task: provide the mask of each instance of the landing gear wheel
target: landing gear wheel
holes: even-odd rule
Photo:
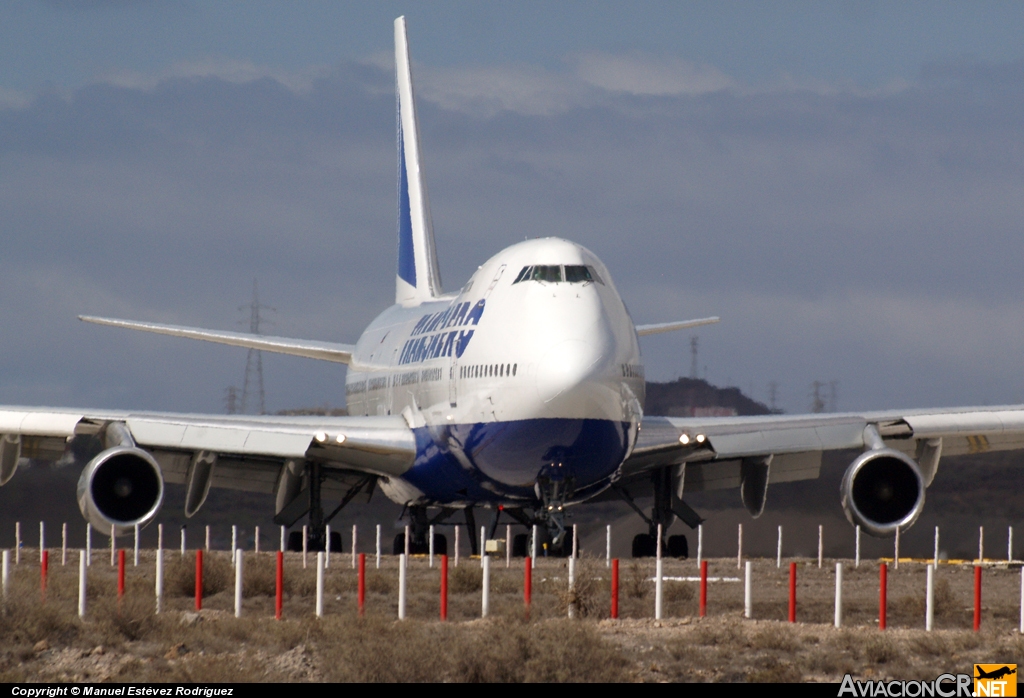
[[[400,533],[395,536],[393,543],[393,555],[401,555],[405,553],[405,537],[404,533]]]
[[[657,553],[657,542],[655,536],[647,534],[639,534],[634,537],[632,544],[632,558],[654,557]]]
[[[529,553],[528,549],[529,545],[529,534],[518,534],[513,537],[512,554],[513,557],[521,558],[525,558]]]
[[[445,535],[434,533],[434,555],[447,555],[447,541]]]
[[[287,550],[293,552],[302,552],[303,548],[303,539],[301,531],[293,531],[289,532]]]
[[[331,532],[330,539],[330,551],[332,552],[339,553],[343,552],[342,543],[342,538],[341,533],[337,532]]]
[[[669,537],[667,542],[668,556],[681,559],[688,559],[688,542],[685,535],[674,535]]]

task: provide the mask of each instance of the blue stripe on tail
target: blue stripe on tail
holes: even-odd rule
[[[416,287],[416,271],[408,180],[406,165],[401,116],[401,108],[399,104],[398,113],[399,196],[398,239],[398,276],[411,285]]]

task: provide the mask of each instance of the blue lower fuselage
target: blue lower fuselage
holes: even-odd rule
[[[565,480],[573,494],[570,499],[585,499],[609,485],[627,454],[630,423],[591,419],[561,419],[553,418],[483,423],[427,426],[416,429],[417,454],[414,466],[401,477],[432,503],[460,505],[470,502],[511,503],[537,500],[535,484],[543,470],[555,466],[554,476]]]

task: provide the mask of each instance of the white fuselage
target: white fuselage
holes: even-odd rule
[[[534,484],[545,465],[566,468],[575,491],[586,497],[611,483],[634,442],[644,400],[644,377],[635,327],[603,264],[584,247],[556,238],[529,240],[505,249],[483,264],[459,293],[410,307],[392,306],[374,320],[358,341],[345,383],[350,415],[402,414],[417,433],[418,463],[402,478],[383,484],[384,490],[397,501],[457,504],[480,498],[471,496],[475,486],[496,503],[534,498]]]

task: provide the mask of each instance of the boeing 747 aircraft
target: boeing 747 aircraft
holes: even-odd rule
[[[395,303],[374,320],[353,345],[88,317],[87,322],[346,364],[347,417],[228,416],[13,407],[0,407],[0,485],[13,478],[20,458],[56,460],[69,451],[87,462],[77,487],[83,517],[101,531],[125,533],[158,517],[167,482],[186,486],[185,516],[196,514],[213,486],[270,493],[276,496],[276,522],[289,527],[308,517],[313,547],[324,547],[325,524],[348,503],[378,489],[407,509],[412,540],[396,539],[395,547],[426,551],[430,524],[464,522],[475,532],[474,512],[486,507],[540,532],[554,551],[564,544],[566,508],[589,501],[622,499],[647,521],[649,532],[632,541],[636,557],[654,554],[659,524],[666,533],[677,517],[692,528],[702,519],[684,500],[694,491],[735,487],[752,517],[763,512],[769,484],[817,478],[823,450],[863,449],[847,469],[839,495],[850,522],[879,537],[914,524],[943,454],[1024,448],[1024,406],[792,416],[673,418],[646,415],[640,337],[717,322],[718,317],[635,326],[605,265],[585,247],[554,237],[528,240],[504,249],[484,262],[460,290],[446,293],[442,288],[422,164],[405,20],[395,21],[398,164],[398,251]],[[686,556],[686,536],[674,535],[662,541],[670,555]],[[654,496],[651,510],[640,509],[635,500]],[[516,537],[516,553],[526,552],[526,534]]]

